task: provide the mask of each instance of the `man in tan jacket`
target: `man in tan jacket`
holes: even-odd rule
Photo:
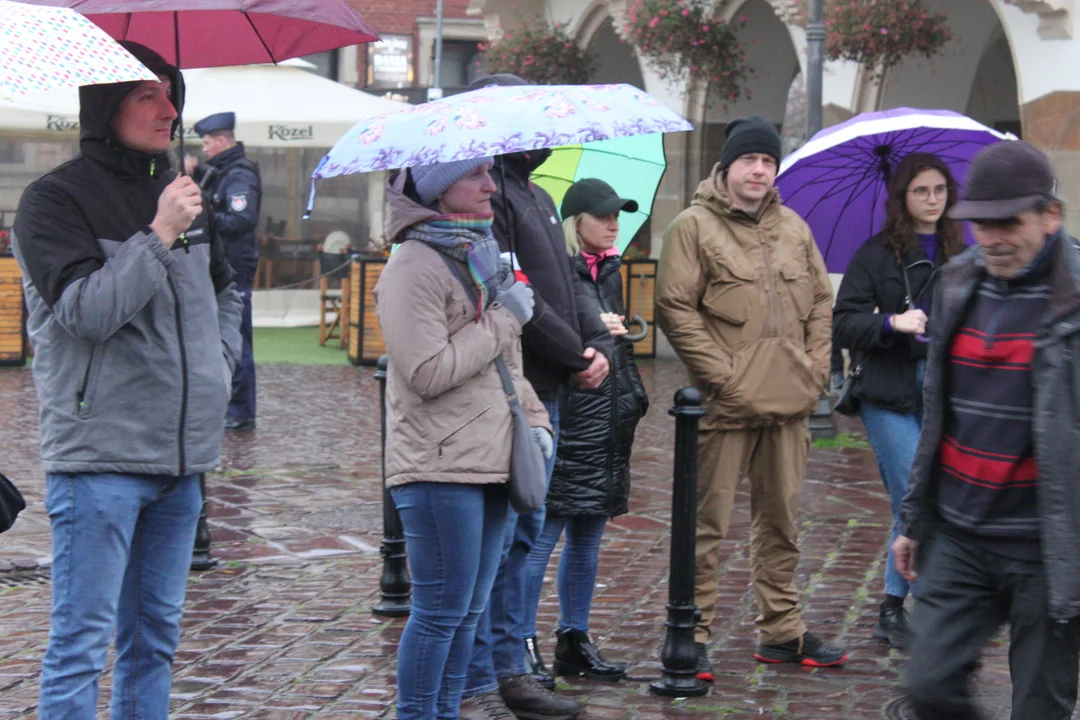
[[[706,650],[717,597],[718,547],[728,531],[737,486],[744,475],[750,479],[752,528],[750,548],[753,586],[759,611],[757,660],[827,666],[843,663],[847,654],[808,633],[801,619],[795,572],[799,557],[795,522],[810,443],[808,419],[827,381],[830,357],[832,291],[825,265],[807,224],[784,205],[773,186],[781,154],[781,138],[767,120],[754,116],[730,123],[720,162],[699,186],[692,203],[667,229],[660,261],[657,296],[658,322],[704,396],[706,413],[700,425],[695,601],[703,616],[695,632],[700,680],[714,679]]]

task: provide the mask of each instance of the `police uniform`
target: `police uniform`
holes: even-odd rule
[[[202,187],[215,221],[216,230],[224,243],[228,262],[236,274],[235,281],[244,303],[241,331],[243,339],[243,354],[233,376],[232,395],[228,410],[229,419],[233,421],[254,421],[256,413],[256,382],[252,340],[252,288],[258,264],[258,244],[256,229],[258,223],[262,189],[258,166],[246,157],[243,143],[219,153],[197,169],[193,177]],[[235,127],[235,113],[226,112],[208,116],[194,125],[195,132],[201,137],[213,131],[232,131]]]

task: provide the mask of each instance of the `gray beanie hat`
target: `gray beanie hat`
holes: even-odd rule
[[[432,206],[437,199],[452,185],[466,176],[481,165],[493,163],[493,157],[480,157],[409,168],[417,193],[422,203],[426,206]]]

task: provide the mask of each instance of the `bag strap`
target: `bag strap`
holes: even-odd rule
[[[461,268],[460,264],[445,254],[437,251],[439,255],[445,262],[453,274],[462,285],[474,304],[479,301],[479,293],[476,287],[465,275]],[[496,366],[499,372],[504,391],[511,406],[520,405],[510,372],[502,355],[500,353],[495,359]]]

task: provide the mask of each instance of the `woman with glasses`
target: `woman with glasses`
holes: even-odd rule
[[[853,257],[842,279],[834,309],[833,342],[851,351],[851,361],[860,373],[855,388],[865,429],[890,498],[894,520],[889,548],[899,531],[900,504],[905,494],[922,423],[922,384],[927,348],[927,322],[933,284],[941,266],[964,249],[959,223],[946,218],[947,211],[956,201],[956,184],[946,164],[935,155],[914,152],[901,159],[889,182],[885,229],[865,242]],[[911,588],[898,572],[890,549],[885,570],[885,595],[873,635],[903,650],[911,633],[903,603]]]

